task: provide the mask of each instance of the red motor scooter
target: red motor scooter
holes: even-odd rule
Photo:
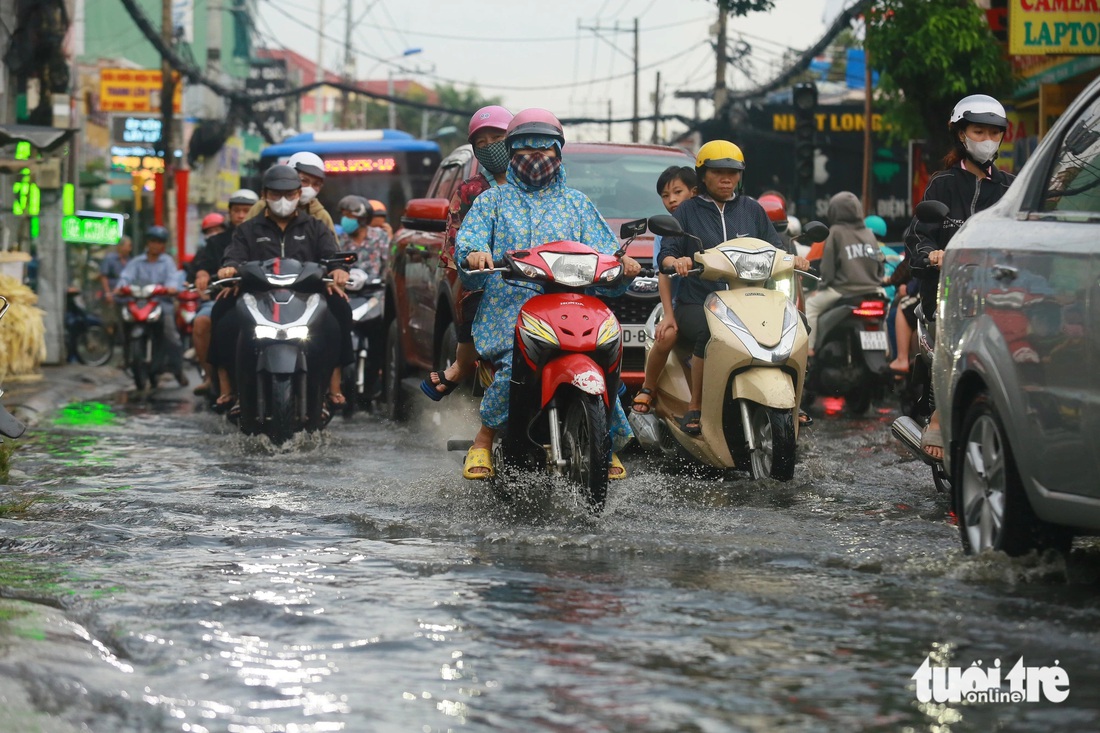
[[[606,500],[611,451],[610,423],[619,388],[622,352],[620,323],[606,303],[585,291],[595,286],[615,286],[623,279],[621,258],[629,242],[613,255],[601,254],[586,244],[573,241],[548,242],[527,250],[512,250],[494,264],[493,271],[510,280],[538,283],[545,293],[533,296],[522,307],[515,326],[508,427],[498,432],[493,448],[493,463],[497,468],[494,489],[508,498],[512,497],[500,478],[503,466],[532,470],[544,470],[578,485],[592,510],[601,511]],[[624,239],[645,231],[645,219],[622,225]],[[470,441],[450,441],[450,449],[468,449]]]
[[[201,293],[193,287],[181,290],[177,296],[176,319],[176,325],[180,335],[185,358],[193,359],[193,346],[192,337],[194,322],[201,305]]]
[[[125,286],[119,289],[119,296],[128,299],[121,313],[126,338],[128,365],[131,370],[137,390],[142,391],[147,387],[154,388],[158,374],[167,369],[162,320],[163,310],[159,298],[168,295],[168,288],[158,283],[141,286]]]

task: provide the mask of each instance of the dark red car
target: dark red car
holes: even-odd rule
[[[410,376],[417,382],[430,370],[444,368],[453,359],[457,342],[453,315],[457,310],[456,297],[460,291],[455,271],[439,267],[449,201],[459,184],[478,170],[470,145],[464,145],[445,157],[431,182],[426,198],[410,200],[402,220],[403,227],[395,234],[392,260],[388,275],[387,312],[390,321],[386,345],[385,386],[388,414],[396,419],[405,413],[400,381]],[[694,166],[694,158],[684,149],[652,145],[612,143],[567,143],[563,153],[568,185],[587,194],[616,234],[623,222],[666,212],[655,189],[658,174],[671,165]],[[626,295],[606,300],[623,327],[623,352],[622,381],[632,390],[640,387],[644,373],[644,325],[659,297],[655,278],[636,278]],[[653,257],[653,236],[646,234],[635,240],[627,253],[649,268]]]

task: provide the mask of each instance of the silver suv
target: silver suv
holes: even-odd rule
[[[1067,551],[1074,535],[1100,532],[1100,79],[1093,81],[1060,118],[998,204],[972,217],[949,243],[941,278],[941,313],[932,377],[944,430],[946,468],[952,480],[956,513],[964,548],[973,554],[990,548],[1014,555],[1048,547]]]

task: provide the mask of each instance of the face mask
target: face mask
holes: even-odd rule
[[[982,141],[975,141],[964,135],[964,145],[966,150],[976,163],[981,166],[987,165],[995,159],[1000,143],[999,141],[990,139]]]
[[[483,167],[490,173],[495,175],[503,173],[507,170],[509,163],[509,157],[506,143],[504,139],[481,148],[474,148],[474,154],[479,163]]]
[[[550,157],[541,153],[514,155],[509,165],[519,181],[534,189],[541,189],[548,185],[556,176],[561,164],[560,157]]]
[[[299,201],[299,205],[307,205],[315,199],[317,195],[317,190],[311,187],[302,187]]]
[[[345,216],[342,216],[340,224],[346,234],[350,235],[356,232],[359,227],[359,220]]]
[[[283,218],[288,218],[296,211],[298,204],[298,199],[291,199],[281,198],[274,201],[268,201],[268,206],[276,217]]]

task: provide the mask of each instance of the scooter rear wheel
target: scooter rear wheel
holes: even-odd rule
[[[769,477],[781,481],[789,481],[793,476],[795,461],[795,435],[792,411],[754,405],[751,421],[754,448],[750,455],[751,473],[754,479]]]
[[[566,462],[566,474],[570,481],[580,486],[584,497],[593,511],[598,512],[603,509],[606,499],[609,479],[608,472],[610,461],[610,437],[604,405],[600,396],[575,391],[565,397],[565,416],[562,434],[562,448],[563,458]]]

